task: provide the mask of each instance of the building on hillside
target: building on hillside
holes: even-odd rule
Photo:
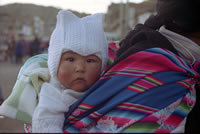
[[[127,3],[112,3],[108,8],[108,10],[105,16],[105,30],[107,34],[108,35],[112,35],[112,39],[115,40],[119,40],[123,38],[128,32],[129,31],[134,28],[135,25],[139,23],[144,23],[144,22],[149,16],[155,12],[156,0],[147,0],[143,2],[138,4],[134,3],[131,3],[127,1]]]

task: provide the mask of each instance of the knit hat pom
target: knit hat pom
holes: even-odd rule
[[[50,41],[48,52],[48,65],[51,76],[57,78],[57,72],[60,60],[62,53],[66,52],[67,51],[72,51],[81,55],[84,56],[92,55],[93,54],[99,57],[102,61],[102,72],[107,62],[107,58],[108,58],[107,54],[108,49],[107,42],[106,38],[104,34],[104,18],[103,14],[99,13],[88,16],[81,18],[78,17],[71,12],[66,10],[60,10],[57,16],[57,21],[56,26],[51,36]]]

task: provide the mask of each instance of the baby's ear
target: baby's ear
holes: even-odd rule
[[[97,13],[92,15],[91,15],[81,18],[83,20],[87,23],[90,24],[90,23],[95,24],[100,28],[102,28],[104,25],[104,14],[102,13]]]

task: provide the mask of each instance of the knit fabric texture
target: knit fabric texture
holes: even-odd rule
[[[80,18],[72,13],[72,12],[66,10],[62,10],[58,12],[56,26],[51,36],[50,41],[48,52],[48,65],[51,77],[57,78],[57,71],[62,53],[69,51],[72,51],[79,54],[83,56],[87,56],[93,54],[99,57],[102,61],[102,71],[104,70],[103,69],[107,63],[107,50],[108,52],[107,41],[104,32],[104,14],[100,13],[95,14]]]

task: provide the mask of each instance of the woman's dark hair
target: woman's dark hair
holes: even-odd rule
[[[154,29],[159,29],[160,27],[164,25],[167,29],[174,30],[178,30],[178,31],[187,33],[194,32],[199,32],[200,30],[200,0],[157,0],[156,14],[149,17],[150,18],[146,20],[145,25]]]

